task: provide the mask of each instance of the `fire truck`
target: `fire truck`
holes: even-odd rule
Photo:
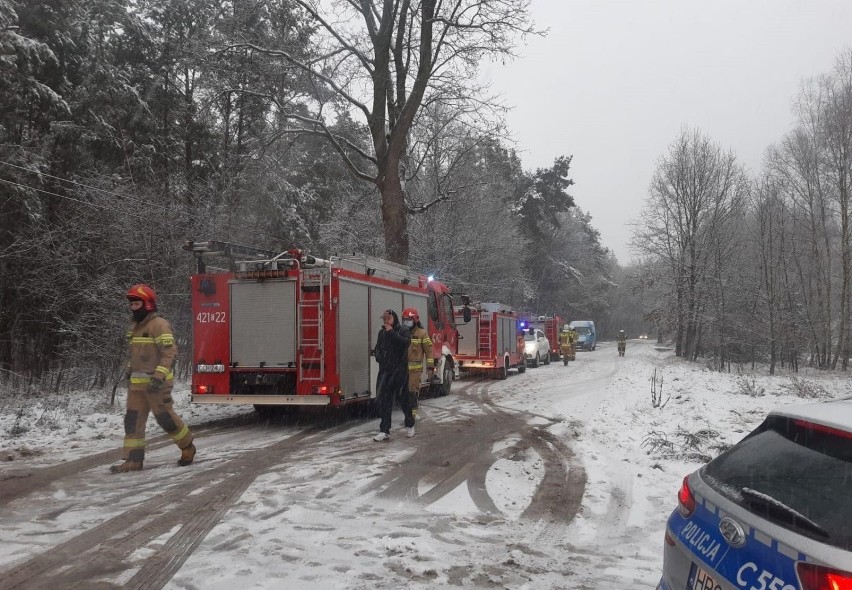
[[[518,329],[517,314],[507,306],[497,303],[481,303],[472,305],[467,301],[464,306],[454,308],[458,332],[458,353],[456,358],[460,371],[487,373],[499,379],[506,379],[510,369],[516,369],[520,374],[526,371],[523,335]]]
[[[432,340],[436,369],[432,378],[421,385],[437,395],[448,395],[458,372],[455,359],[458,341],[451,294],[447,286],[398,264],[365,255],[355,254],[320,259],[298,249],[278,252],[217,241],[190,241],[183,247],[196,256],[198,272],[190,278],[193,320],[193,333],[191,402],[205,404],[253,404],[258,413],[267,413],[283,406],[341,406],[375,399],[378,365],[373,354],[384,311],[392,308],[399,316],[404,308],[415,307]],[[227,262],[227,267],[213,268],[211,259]]]
[[[551,361],[558,361],[561,357],[561,353],[559,345],[559,334],[564,324],[562,319],[557,315],[542,315],[536,316],[528,314],[520,314],[520,320],[524,328],[533,328],[542,330],[549,341],[550,347],[549,355]]]

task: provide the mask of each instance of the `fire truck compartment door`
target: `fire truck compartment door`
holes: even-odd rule
[[[507,352],[513,353],[517,347],[517,323],[514,317],[500,318],[500,330],[498,334],[498,350],[501,354]]]
[[[478,344],[479,317],[472,317],[470,322],[466,324],[462,322],[457,322],[457,328],[459,333],[458,354],[468,356],[479,356]]]
[[[361,394],[368,391],[374,391],[370,385],[370,364],[376,362],[371,358],[370,332],[373,328],[367,315],[369,287],[366,285],[341,279],[339,285],[338,325],[337,356],[339,364],[340,385],[345,395],[356,393]],[[379,325],[374,328],[378,331]]]
[[[263,367],[278,368],[295,366],[296,358],[296,281],[265,281],[263,282],[235,282],[230,284],[231,298],[231,361],[238,363],[238,367]]]

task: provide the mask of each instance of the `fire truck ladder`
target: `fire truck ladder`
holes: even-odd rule
[[[490,316],[486,316],[481,314],[479,318],[479,334],[478,343],[480,356],[491,357],[491,347],[492,319]]]
[[[324,381],[325,364],[324,351],[324,326],[323,321],[324,299],[324,278],[326,273],[313,269],[304,269],[302,273],[301,287],[302,291],[299,297],[298,309],[299,313],[299,334],[298,345],[300,353],[301,375],[301,381]]]

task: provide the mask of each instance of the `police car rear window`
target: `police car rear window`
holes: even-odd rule
[[[852,550],[852,475],[852,439],[829,429],[813,429],[799,421],[778,417],[770,417],[751,435],[706,465],[702,470],[703,478],[723,495],[748,510],[801,535],[847,550]],[[762,506],[755,506],[754,498],[763,499]],[[802,523],[805,518],[812,523]]]

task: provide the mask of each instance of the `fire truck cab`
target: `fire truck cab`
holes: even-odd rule
[[[184,247],[195,255],[199,272],[191,277],[193,329],[191,402],[196,403],[229,404],[253,404],[260,413],[275,406],[344,405],[375,399],[378,368],[373,353],[384,310],[391,309],[400,314],[405,307],[415,307],[432,340],[436,369],[430,380],[425,372],[421,388],[446,396],[458,374],[455,359],[458,340],[450,290],[444,285],[392,262],[357,254],[320,259],[296,249],[280,253],[223,242],[188,242]],[[226,261],[227,268],[207,267],[210,258]]]

